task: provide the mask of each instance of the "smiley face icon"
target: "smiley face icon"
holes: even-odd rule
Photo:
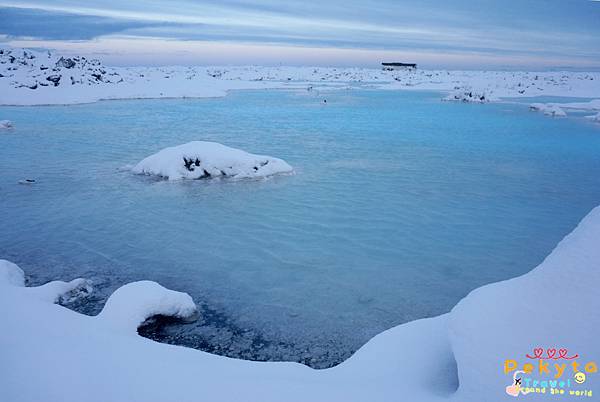
[[[577,372],[574,376],[574,379],[577,384],[582,384],[586,381],[586,377],[585,373],[581,372]]]

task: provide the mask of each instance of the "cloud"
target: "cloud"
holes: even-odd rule
[[[0,33],[10,37],[19,38],[23,37],[40,39],[63,40],[88,40],[107,35],[124,32],[130,29],[138,29],[155,27],[157,28],[166,26],[169,24],[144,21],[111,18],[87,15],[82,15],[23,8],[0,8],[0,18],[1,23]]]
[[[347,0],[309,0],[289,2],[270,0],[206,0],[201,3],[189,0],[122,1],[110,0],[96,0],[91,7],[74,0],[36,1],[13,3],[0,0],[0,4],[11,8],[0,8],[0,33],[15,38],[34,38],[52,40],[86,40],[115,37],[167,39],[171,41],[198,41],[315,47],[452,53],[457,52],[509,56],[532,56],[552,60],[558,56],[579,61],[600,60],[600,48],[596,39],[600,34],[598,2],[568,2],[560,0],[497,1],[491,0],[459,0],[441,3],[433,0],[379,0],[369,1]]]

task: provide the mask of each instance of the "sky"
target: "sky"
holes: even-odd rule
[[[414,62],[426,68],[509,69],[528,68],[555,69],[559,68],[600,69],[600,1],[588,0],[314,0],[293,1],[261,0],[162,0],[26,1],[20,2],[0,0],[0,42],[11,46],[55,49],[65,53],[99,57],[108,65],[249,65],[322,65],[374,67],[382,61]]]

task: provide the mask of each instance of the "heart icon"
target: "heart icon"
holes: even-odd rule
[[[566,358],[567,356],[568,350],[564,348],[560,348],[558,352],[559,354],[558,358]]]
[[[520,387],[517,385],[511,385],[506,387],[506,393],[511,396],[516,397],[518,396],[520,391]]]
[[[554,357],[556,354],[556,349],[552,348],[551,349],[547,349],[547,355],[549,359],[555,358]]]
[[[531,359],[537,359],[542,357],[544,349],[542,348],[534,348],[533,351],[534,355],[532,356],[531,356],[528,354],[525,356]]]

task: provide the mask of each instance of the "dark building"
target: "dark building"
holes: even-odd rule
[[[411,63],[386,62],[383,62],[382,65],[384,70],[388,71],[399,70],[414,70],[417,68],[417,64]]]

